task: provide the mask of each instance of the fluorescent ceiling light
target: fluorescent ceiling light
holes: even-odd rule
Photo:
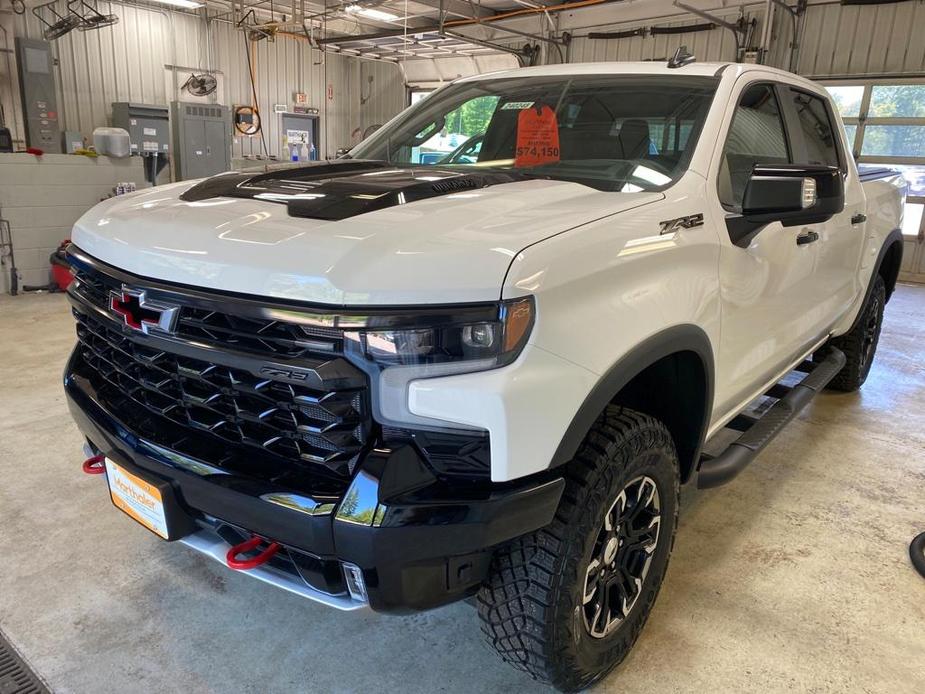
[[[203,7],[204,3],[191,0],[153,0],[154,2],[187,9],[195,9]]]
[[[393,21],[398,19],[398,16],[391,13],[371,8],[367,8],[357,5],[350,5],[345,8],[347,12],[355,14],[371,19],[383,21]]]

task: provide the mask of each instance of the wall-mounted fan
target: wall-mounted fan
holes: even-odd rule
[[[217,88],[217,79],[213,75],[206,73],[197,74],[193,73],[182,86],[181,90],[185,89],[189,93],[194,96],[199,97],[207,96],[215,92]]]

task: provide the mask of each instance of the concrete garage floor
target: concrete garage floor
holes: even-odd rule
[[[330,611],[231,572],[181,546],[163,543],[112,508],[102,479],[81,474],[81,438],[67,415],[60,383],[61,370],[74,338],[66,301],[60,296],[0,297],[0,627],[56,692],[188,691],[199,692],[538,691],[534,682],[502,664],[480,641],[476,612],[465,603],[407,618]],[[879,353],[870,379],[859,395],[823,394],[735,483],[708,493],[687,493],[671,569],[649,624],[629,659],[596,690],[631,692],[746,691],[925,692],[925,583],[908,564],[907,543],[925,524],[925,287],[901,286],[889,306]]]

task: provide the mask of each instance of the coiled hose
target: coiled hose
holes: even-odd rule
[[[925,531],[913,539],[909,549],[911,562],[920,575],[925,579]]]

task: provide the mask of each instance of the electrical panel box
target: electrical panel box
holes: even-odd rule
[[[65,131],[62,136],[62,148],[64,153],[71,154],[75,153],[78,150],[83,149],[84,146],[82,133],[78,131]]]
[[[162,106],[122,102],[114,102],[112,106],[112,126],[125,129],[129,133],[132,154],[140,154],[158,152],[166,155],[170,148],[169,117],[167,106]]]
[[[56,84],[54,74],[54,61],[50,48],[50,43],[46,41],[16,37],[15,44],[18,72],[27,146],[38,148],[47,153],[62,153],[62,143],[56,98]]]
[[[231,169],[231,152],[232,140],[230,108],[226,106],[181,102],[171,102],[171,119],[175,180],[186,180],[211,176]]]

